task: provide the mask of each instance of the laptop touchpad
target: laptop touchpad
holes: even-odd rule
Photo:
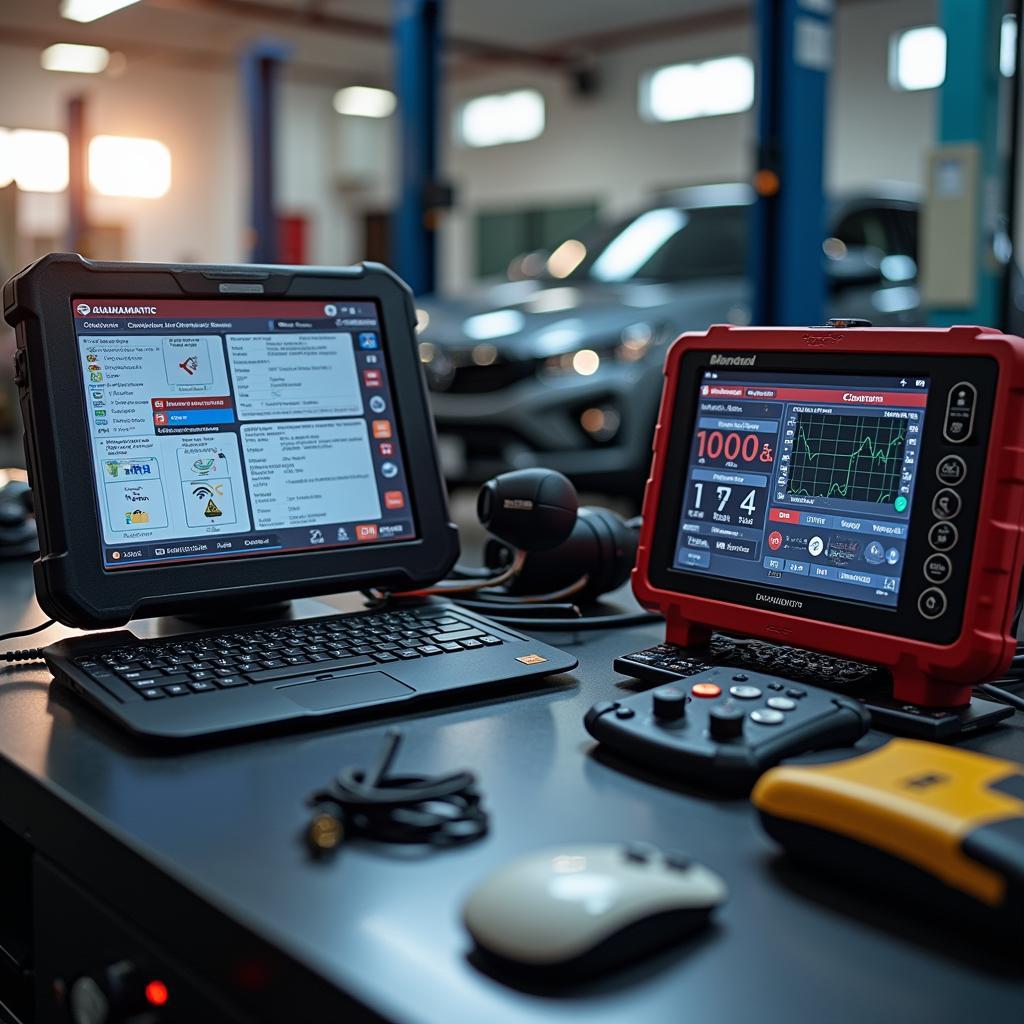
[[[370,672],[359,674],[341,676],[278,688],[279,692],[301,706],[313,711],[328,711],[358,705],[367,705],[380,701],[410,696],[414,690],[383,672]]]

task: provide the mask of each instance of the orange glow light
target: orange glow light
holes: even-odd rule
[[[154,979],[147,983],[144,992],[147,1001],[151,1006],[160,1007],[166,1005],[169,999],[169,991],[167,986],[162,980]]]

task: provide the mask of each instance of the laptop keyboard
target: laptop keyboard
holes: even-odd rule
[[[75,666],[101,685],[119,679],[149,700],[181,697],[350,669],[457,654],[469,650],[498,646],[505,641],[447,609],[430,608],[349,615],[237,630],[168,637],[97,651],[74,659]]]
[[[887,674],[877,666],[794,647],[757,640],[741,639],[714,632],[708,647],[700,650],[688,649],[667,643],[620,657],[613,664],[617,670],[649,682],[664,683],[705,671],[717,665],[745,668],[839,691],[860,692],[886,682]]]

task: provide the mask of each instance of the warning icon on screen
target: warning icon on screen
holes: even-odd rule
[[[222,516],[222,512],[211,497],[206,506],[204,514],[207,518],[214,518]]]

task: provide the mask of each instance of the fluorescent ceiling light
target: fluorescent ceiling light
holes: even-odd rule
[[[461,140],[467,146],[478,148],[531,140],[541,135],[545,125],[545,103],[543,95],[535,89],[520,89],[508,93],[480,96],[465,103],[460,112],[458,122],[458,133]]]
[[[8,133],[11,149],[13,178],[19,189],[37,192],[60,192],[67,188],[69,171],[68,141],[62,132],[24,129],[17,129]]]
[[[945,32],[940,26],[930,25],[906,30],[893,38],[890,48],[889,78],[892,88],[905,91],[914,91],[935,88],[941,85],[945,78],[947,41]]]
[[[755,81],[753,63],[747,56],[734,55],[704,61],[670,65],[651,72],[641,82],[640,111],[645,120],[667,122],[741,112],[750,109],[754,102]]]
[[[90,140],[88,155],[90,186],[102,195],[148,198],[159,198],[168,192],[171,182],[171,154],[167,147],[157,140],[152,139],[99,135]]]
[[[337,91],[334,96],[333,105],[336,112],[343,115],[376,118],[386,118],[394,112],[396,105],[396,97],[394,93],[386,89],[361,86],[351,86]]]
[[[56,43],[41,52],[40,63],[42,68],[53,71],[94,74],[100,73],[106,69],[110,55],[107,49],[97,46],[62,43]]]
[[[62,0],[60,12],[65,19],[81,22],[91,22],[138,2],[138,0]]]

